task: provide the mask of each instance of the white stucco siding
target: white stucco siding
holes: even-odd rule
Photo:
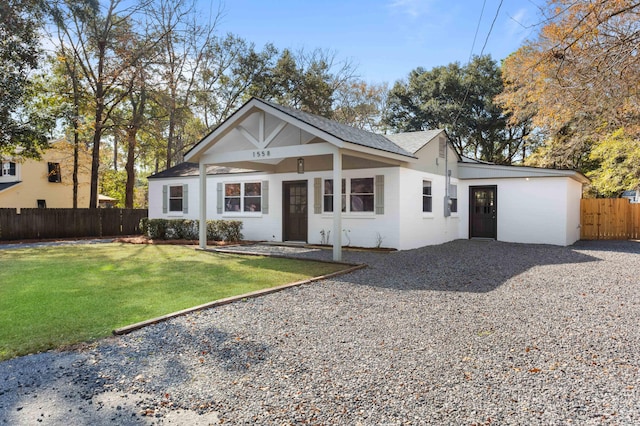
[[[183,177],[179,178],[155,179],[149,179],[149,203],[148,212],[150,219],[198,219],[198,213],[199,204],[198,200],[199,182],[197,177]],[[164,199],[163,188],[166,184],[167,188],[172,186],[187,185],[188,189],[187,202],[188,206],[187,213],[180,211],[171,211],[163,212],[163,207]]]
[[[384,176],[384,213],[366,212],[343,213],[342,218],[342,246],[365,247],[374,247],[379,246],[389,248],[400,248],[399,236],[400,194],[396,189],[398,185],[399,168],[395,167],[352,170],[343,171],[344,179],[361,178],[374,178],[378,176]],[[310,204],[311,213],[309,223],[309,243],[321,244],[321,231],[332,231],[333,218],[331,213],[313,214],[313,204]],[[313,203],[313,178],[310,182],[310,203]],[[323,178],[331,178],[330,172],[325,172],[318,175]],[[333,235],[328,242],[333,243]]]
[[[448,217],[444,217],[444,202],[446,181],[445,176],[401,168],[399,187],[403,194],[399,198],[401,207],[399,215],[400,237],[399,249],[411,249],[429,245],[439,244],[461,238],[459,223],[465,218],[465,212],[460,209],[460,199],[466,197],[457,179],[452,179],[451,183],[458,186],[458,212]],[[423,180],[431,181],[432,187],[432,212],[428,213],[423,212]]]
[[[314,213],[315,197],[314,179],[332,179],[332,171],[317,172],[273,174],[247,174],[207,176],[207,219],[239,220],[243,222],[243,234],[245,239],[259,241],[283,241],[282,196],[283,182],[294,181],[307,181],[308,199],[308,231],[307,242],[319,245],[322,241],[321,231],[330,231],[328,243],[333,242],[333,214],[329,212]],[[400,248],[399,235],[400,194],[397,190],[399,167],[349,170],[343,170],[343,178],[349,180],[353,178],[375,178],[384,175],[384,214],[378,214],[374,212],[347,212],[342,214],[342,244],[357,247],[375,247],[379,244],[383,247]],[[197,220],[199,216],[199,177],[149,179],[149,218],[190,219]],[[269,181],[268,200],[268,213],[256,212],[229,212],[217,213],[217,189],[218,183],[264,182]],[[175,185],[188,185],[188,213],[163,211],[163,189],[165,185],[169,187]]]
[[[579,227],[577,234],[575,230],[579,224],[579,203],[581,192],[581,185],[569,178],[561,177],[546,177],[542,178],[484,179],[464,180],[465,192],[467,198],[461,208],[469,210],[468,200],[469,186],[497,186],[497,240],[507,242],[550,244],[564,246],[572,244],[579,238]],[[469,237],[469,224],[467,219],[461,226],[464,237]]]
[[[582,184],[570,179],[567,182],[567,224],[566,245],[571,245],[580,239],[581,229],[581,221],[580,206],[582,195]]]

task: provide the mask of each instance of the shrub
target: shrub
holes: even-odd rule
[[[153,219],[143,218],[140,223],[140,228],[143,234],[153,239],[198,239],[199,235],[199,221],[195,220],[171,219],[173,220],[161,219]],[[211,220],[207,222],[207,240],[235,242],[240,241],[243,237],[241,231],[243,224],[241,221]]]

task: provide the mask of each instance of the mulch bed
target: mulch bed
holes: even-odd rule
[[[161,239],[154,239],[144,236],[130,236],[126,237],[116,237],[113,242],[135,244],[153,244],[176,245],[198,245],[200,241],[196,240],[176,239],[165,240]],[[207,246],[227,246],[243,244],[251,244],[252,242],[247,241],[237,242],[215,241],[208,241]]]

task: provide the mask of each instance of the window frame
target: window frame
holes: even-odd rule
[[[458,202],[457,189],[458,185],[456,184],[450,184],[449,186],[449,190],[450,210],[451,214],[458,214]]]
[[[235,181],[231,182],[223,182],[222,214],[263,213],[263,200],[264,190],[262,181],[252,181],[240,182]],[[232,188],[237,186],[238,191],[228,191],[228,188]],[[256,206],[254,211],[250,209],[252,205]],[[254,190],[248,191],[249,188]],[[230,201],[237,200],[233,202]]]
[[[428,179],[422,179],[422,213],[433,214],[433,181]],[[425,210],[425,203],[428,199],[428,210]],[[425,194],[425,188],[429,188],[428,194]],[[426,182],[430,185],[425,186]]]
[[[349,211],[352,213],[375,213],[375,177],[364,177],[362,178],[351,178],[349,182]],[[370,192],[354,192],[354,181],[370,181],[370,183],[359,182],[355,185],[370,185]],[[354,209],[354,205],[359,200],[362,205],[362,209]]]
[[[167,193],[168,201],[168,212],[171,213],[178,213],[176,212],[182,213],[184,210],[184,186],[181,184],[177,185],[168,185],[168,195]],[[174,196],[171,191],[175,188],[180,190],[180,196]],[[179,200],[179,209],[174,207],[174,202]]]
[[[342,191],[341,198],[342,202],[341,211],[343,213],[357,215],[371,215],[376,213],[376,179],[372,176],[366,176],[364,177],[354,177],[342,178]],[[322,213],[327,214],[333,213],[333,189],[334,187],[332,178],[323,178],[322,183]],[[370,185],[371,192],[353,192],[354,188],[353,182],[361,180],[371,180]],[[353,208],[356,197],[358,197],[368,209],[366,210],[358,210]],[[331,184],[331,192],[327,192],[329,181]],[[359,197],[366,197],[364,200]]]
[[[4,161],[6,162],[2,162],[2,176],[16,176],[17,174],[17,166],[15,162],[11,161]],[[5,165],[9,165],[6,168]]]
[[[322,213],[333,213],[333,189],[334,187],[333,182],[333,178],[329,179],[323,179],[323,194]],[[341,200],[342,204],[341,209],[342,213],[346,213],[346,178],[342,178],[342,189]],[[331,192],[327,194],[327,183],[331,183]],[[327,205],[331,205],[331,210],[327,209]]]
[[[61,183],[61,168],[60,163],[56,162],[48,162],[48,175],[47,173],[48,182],[53,183]]]

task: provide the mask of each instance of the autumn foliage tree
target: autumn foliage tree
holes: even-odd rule
[[[613,133],[622,128],[627,141],[637,141],[640,136],[640,99],[638,95],[640,76],[640,57],[637,50],[640,45],[640,2],[627,0],[551,0],[544,10],[544,21],[537,38],[528,42],[504,61],[503,68],[505,91],[499,98],[500,104],[516,117],[529,116],[538,132],[542,134],[546,143],[531,160],[535,165],[573,168],[586,172],[599,169],[604,165],[613,166],[599,155],[590,155],[601,144],[621,139]],[[605,192],[611,194],[626,188],[609,188]],[[599,150],[603,154],[608,150]]]

